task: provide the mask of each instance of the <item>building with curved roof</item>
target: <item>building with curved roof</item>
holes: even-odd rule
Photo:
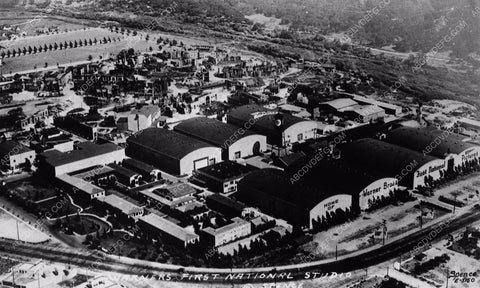
[[[373,171],[377,171],[398,179],[400,185],[415,188],[419,186],[424,186],[428,178],[431,177],[435,180],[440,179],[442,174],[445,170],[445,164],[444,160],[409,149],[374,139],[368,138],[363,138],[342,146],[341,151],[343,157]]]
[[[398,179],[382,171],[373,170],[357,163],[349,161],[344,158],[339,159],[325,158],[316,164],[311,166],[300,180],[305,184],[312,187],[327,185],[334,187],[339,191],[343,191],[347,194],[352,194],[353,204],[353,209],[358,210],[367,210],[375,200],[383,197],[387,198],[398,189]],[[293,168],[294,172],[301,171],[298,166]],[[303,163],[301,167],[306,167]]]
[[[221,149],[213,146],[205,142],[197,140],[176,132],[161,128],[148,128],[128,138],[126,152],[129,157],[139,160],[152,165],[168,173],[179,175],[190,175],[194,170],[221,162]]]
[[[238,198],[243,202],[250,206],[259,208],[264,212],[286,220],[295,225],[305,227],[313,228],[313,221],[323,217],[328,213],[335,212],[339,209],[346,211],[352,209],[352,195],[339,192],[333,188],[325,186],[312,188],[298,183],[292,183],[288,174],[278,169],[261,169],[253,172],[243,178],[238,185]]]
[[[233,109],[227,116],[227,123],[232,124],[238,127],[258,133],[267,137],[267,142],[273,145],[277,145],[283,147],[317,137],[317,125],[315,121],[307,120],[293,116],[289,114],[280,112],[276,110],[268,109],[259,105],[246,105]]]
[[[480,146],[475,145],[464,141],[465,137],[446,130],[441,130],[434,128],[425,128],[401,127],[388,132],[385,141],[397,145],[440,158],[445,160],[447,164],[447,169],[452,169],[455,167],[460,166],[467,161],[478,159],[480,158]]]
[[[222,154],[224,160],[233,160],[259,154],[267,149],[267,141],[266,136],[254,133],[247,129],[241,128],[213,119],[202,117],[197,117],[183,121],[174,127],[174,131],[181,133],[188,136],[205,142],[223,149]]]

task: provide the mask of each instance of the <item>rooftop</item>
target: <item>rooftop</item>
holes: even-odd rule
[[[232,219],[233,222],[224,226],[217,228],[208,227],[202,230],[205,232],[212,235],[217,235],[222,234],[231,230],[239,226],[245,225],[249,225],[249,222],[245,220],[238,217],[236,217]]]
[[[185,229],[159,216],[155,214],[150,214],[140,218],[140,220],[178,239],[184,241],[182,242],[187,242],[198,238],[199,236],[193,233],[191,233]]]
[[[207,206],[210,201],[220,204],[229,208],[233,211],[242,212],[245,207],[245,205],[241,204],[241,203],[230,198],[222,195],[220,194],[213,194],[208,196],[207,197]]]
[[[154,191],[162,191],[160,190],[167,191],[175,198],[178,198],[186,196],[191,194],[195,194],[196,190],[191,186],[187,184],[183,183],[176,183],[171,185],[155,189]]]
[[[266,108],[259,105],[244,105],[234,109],[228,114],[227,118],[228,122],[240,127],[244,127],[248,124],[252,124],[251,129],[263,135],[270,136],[277,136],[282,134],[282,130],[284,130],[291,126],[300,122],[307,122],[308,120],[293,116],[287,113],[283,113],[276,110]],[[282,117],[283,126],[281,130],[275,126],[277,116]]]
[[[65,174],[55,177],[58,179],[82,191],[90,195],[92,195],[103,192],[105,190],[92,184],[79,178]]]
[[[363,106],[357,107],[351,110],[353,111],[359,115],[364,117],[367,116],[378,113],[385,112],[383,108],[373,105],[365,105],[367,106]]]
[[[96,144],[91,142],[84,142],[77,144],[78,150],[74,150],[69,152],[61,152],[57,150],[53,150],[47,151],[41,154],[46,160],[46,162],[53,166],[59,166],[90,158],[102,155],[113,152],[119,150],[123,150],[123,148],[111,143],[100,144]]]
[[[333,107],[334,109],[339,110],[344,109],[350,106],[357,105],[359,104],[353,100],[349,98],[340,98],[338,99],[337,99],[321,103],[323,105],[327,105]]]
[[[155,150],[161,153],[179,160],[190,153],[202,148],[213,147],[207,143],[191,138],[180,133],[161,128],[148,128],[126,139],[128,143],[134,143],[146,149],[150,149]]]
[[[123,166],[127,167],[134,170],[140,171],[146,173],[150,173],[155,170],[157,170],[156,168],[150,165],[138,160],[130,158],[123,160]]]
[[[289,202],[307,210],[315,207],[320,202],[333,195],[338,194],[338,190],[335,190],[330,187],[314,187],[306,186],[298,182],[294,183],[291,182],[289,174],[277,169],[268,168],[254,171],[245,177],[239,182],[238,189],[238,195],[241,199],[244,191],[248,190],[253,191],[257,191],[261,193],[269,194],[273,197]]]
[[[111,168],[115,170],[115,172],[125,177],[130,178],[138,175],[137,173],[127,168],[126,168],[114,163],[107,165]]]
[[[384,102],[378,101],[374,99],[373,99],[358,95],[353,95],[353,100],[358,101],[363,103],[367,103],[378,106],[384,108],[393,110],[397,110],[402,109],[401,107],[396,105]]]
[[[381,141],[369,138],[364,138],[345,145],[341,147],[342,157],[346,157],[348,160],[375,171],[380,171],[393,177],[399,173],[408,166],[415,162],[418,163],[415,167],[417,169],[429,162],[434,161],[439,159],[432,156],[423,154],[413,150]]]
[[[199,173],[204,174],[219,179],[226,180],[234,178],[243,176],[249,173],[255,169],[237,163],[233,161],[224,161],[213,165],[202,168],[197,170]]]
[[[234,144],[227,140],[231,138],[235,135],[235,141],[254,134],[246,129],[245,133],[241,134],[239,132],[239,128],[233,125],[224,123],[220,121],[204,117],[196,117],[184,121],[181,123],[175,126],[174,130],[181,133],[209,143],[213,145],[220,146],[224,146],[230,144]]]
[[[6,141],[0,143],[0,158],[4,158],[7,155],[16,155],[21,154],[27,152],[34,151],[29,148],[15,141]]]
[[[470,125],[475,126],[480,128],[480,121],[472,119],[466,118],[461,118],[457,120],[458,122]]]
[[[160,112],[160,108],[158,106],[146,105],[148,106],[144,106],[139,109],[136,109],[132,110],[131,114],[138,114],[143,115],[147,117],[152,116]]]
[[[134,210],[142,208],[122,198],[117,196],[117,195],[112,194],[107,196],[106,196],[103,201],[113,207],[115,207],[127,214],[131,213],[132,210]]]
[[[386,141],[390,143],[411,149],[416,151],[423,152],[427,147],[431,147],[434,149],[428,154],[442,158],[449,154],[459,154],[466,150],[478,146],[463,141],[466,137],[453,133],[447,131],[434,128],[424,128],[400,127],[387,133]],[[436,145],[432,145],[433,142]]]

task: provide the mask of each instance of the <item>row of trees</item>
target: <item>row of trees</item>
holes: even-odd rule
[[[334,226],[345,223],[354,219],[358,217],[359,213],[353,209],[346,208],[345,210],[339,208],[334,211],[327,212],[326,215],[312,220],[312,225],[313,227],[312,232],[316,233],[321,231],[325,231]]]
[[[391,204],[395,204],[399,202],[405,202],[412,201],[416,199],[408,190],[401,190],[397,189],[395,190],[390,192],[388,197],[382,196],[369,199],[368,203],[370,207],[366,210],[367,212],[372,211],[377,209]]]
[[[1,52],[0,56],[3,60],[3,58],[17,57],[22,55],[33,54],[44,52],[59,50],[70,49],[80,47],[93,46],[91,45],[103,44],[120,41],[120,38],[103,37],[103,39],[99,39],[95,38],[86,40],[88,39],[70,41],[66,41],[58,43],[56,42],[52,44],[47,45],[47,44],[36,46],[31,46],[20,48],[14,49],[10,49]]]
[[[452,181],[463,175],[469,174],[469,173],[480,170],[480,163],[478,159],[471,159],[473,160],[468,160],[450,170],[439,170],[440,178],[435,180],[431,175],[425,176],[424,181],[425,185],[416,188],[422,193],[431,193],[432,189],[438,186]]]

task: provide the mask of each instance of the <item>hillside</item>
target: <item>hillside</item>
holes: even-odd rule
[[[237,7],[243,13],[247,15],[258,13],[283,19],[284,23],[290,23],[292,28],[301,31],[311,31],[319,34],[328,35],[334,33],[344,32],[355,26],[360,29],[354,35],[354,40],[376,47],[393,45],[397,51],[420,51],[427,52],[462,21],[465,20],[468,26],[452,41],[445,44],[444,50],[452,50],[455,56],[465,57],[471,52],[478,51],[480,46],[480,16],[476,16],[472,13],[480,4],[480,0],[404,0],[400,1],[384,0],[339,0],[335,1],[323,0],[239,0]]]

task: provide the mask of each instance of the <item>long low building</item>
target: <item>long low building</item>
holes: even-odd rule
[[[278,169],[262,169],[253,172],[242,179],[239,183],[237,197],[243,202],[252,207],[258,207],[265,213],[284,219],[293,224],[302,227],[313,228],[314,222],[340,210],[346,212],[352,210],[352,195],[336,191],[330,187],[314,188],[303,185],[297,182],[293,184],[288,174]]]
[[[10,169],[14,172],[18,172],[21,167],[26,165],[29,161],[30,166],[34,163],[36,156],[36,152],[33,150],[15,141],[6,141],[0,143],[0,157],[1,161],[0,165],[6,169]]]
[[[114,163],[108,165],[109,167],[113,169],[114,174],[119,182],[124,185],[129,187],[133,187],[137,186],[141,183],[142,179],[141,175],[127,168],[126,168]]]
[[[105,190],[86,181],[80,178],[79,178],[66,174],[56,176],[57,185],[62,189],[69,192],[72,192],[74,196],[89,200],[96,199],[102,199],[105,195]]]
[[[222,161],[222,153],[221,148],[215,147],[205,142],[197,140],[176,132],[161,128],[149,128],[128,138],[126,152],[129,157],[139,160],[152,165],[165,172],[177,175],[190,175],[193,171]]]
[[[117,211],[121,213],[125,216],[133,219],[137,219],[142,216],[143,216],[144,210],[143,208],[136,205],[122,198],[117,196],[117,195],[112,194],[103,198],[102,201],[112,209],[112,210]]]
[[[202,242],[210,246],[217,247],[236,240],[243,237],[247,236],[251,234],[251,226],[250,222],[238,217],[232,218],[232,222],[222,227],[215,228],[209,227],[202,229],[201,234]]]
[[[101,165],[105,165],[116,162],[119,163],[125,158],[125,149],[111,143],[106,143],[101,145],[88,142],[84,142],[76,145],[78,149],[68,152],[61,152],[57,150],[53,150],[47,151],[39,155],[39,166],[50,175],[56,176],[82,170],[92,167]]]
[[[469,143],[464,141],[465,137],[446,130],[441,130],[434,128],[423,128],[402,127],[392,130],[387,133],[385,141],[393,144],[411,149],[419,152],[437,157],[445,160],[447,170],[451,170],[464,164],[468,161],[478,161],[480,158],[480,146]]]
[[[168,240],[174,244],[185,247],[185,248],[189,245],[196,244],[199,240],[199,236],[196,234],[189,231],[184,228],[177,225],[172,222],[157,215],[152,213],[139,218],[138,225],[143,228],[147,230],[150,234],[156,234],[158,233],[164,236]]]
[[[392,196],[399,188],[398,183],[398,179],[381,171],[376,171],[354,162],[348,161],[344,158],[339,159],[329,158],[323,159],[307,171],[299,180],[306,185],[313,187],[325,185],[326,184],[338,190],[348,194],[352,193],[353,201],[353,206],[355,210],[368,210],[378,200]],[[307,165],[311,158],[309,158],[304,162],[296,165],[290,168],[292,173],[295,173]]]
[[[148,181],[154,182],[160,179],[161,179],[161,171],[150,165],[136,159],[128,158],[123,161],[122,165],[127,168],[138,173],[142,176],[143,180]]]
[[[233,125],[224,123],[220,121],[203,117],[198,117],[186,120],[174,127],[175,131],[194,138],[208,143],[217,147],[221,147],[223,151],[222,155],[224,160],[233,160],[259,154],[267,150],[267,140],[266,136],[253,133],[246,129],[241,129]]]
[[[195,198],[194,196],[197,192],[193,187],[187,184],[183,183],[174,183],[176,184],[168,185],[152,186],[152,187],[142,190],[138,192],[141,197],[151,204],[169,207],[171,209],[187,205],[188,204],[194,202]]]
[[[441,178],[446,169],[445,161],[429,155],[425,155],[416,151],[381,141],[369,138],[363,138],[347,144],[341,147],[341,155],[350,161],[369,169],[373,171],[381,172],[393,178],[399,179],[399,184],[411,188],[416,188],[419,186],[426,186],[429,179],[437,180]]]
[[[284,147],[310,139],[317,138],[317,125],[315,121],[307,120],[293,116],[289,114],[280,112],[276,110],[268,109],[259,105],[246,105],[233,109],[227,116],[227,122],[245,130],[249,130],[267,137],[267,142],[270,144]]]
[[[195,173],[195,178],[201,181],[207,185],[212,191],[222,193],[228,193],[237,191],[237,185],[240,180],[254,170],[256,168],[248,167],[233,161],[225,161],[220,163],[199,169]]]

